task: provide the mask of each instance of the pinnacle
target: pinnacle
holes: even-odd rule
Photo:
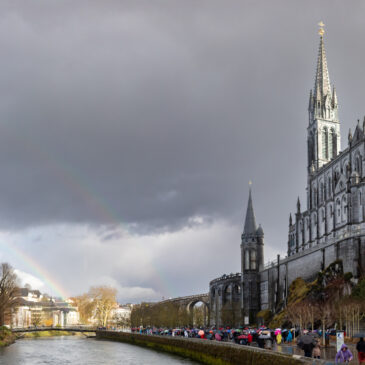
[[[243,235],[253,235],[255,234],[257,229],[255,215],[254,213],[252,200],[251,189],[249,191],[249,196],[247,208],[245,222]]]
[[[320,39],[319,51],[318,53],[317,68],[313,95],[318,99],[316,100],[320,100],[327,95],[331,95],[331,91],[329,75],[328,71],[326,55],[324,45],[323,36],[321,36]]]

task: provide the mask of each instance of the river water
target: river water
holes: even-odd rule
[[[62,337],[54,337],[46,338],[17,340],[16,343],[4,348],[0,348],[0,365],[94,365],[98,364],[109,365],[138,365],[142,364],[155,365],[181,365],[196,364],[195,362],[168,354],[161,353],[135,346],[117,342],[99,340],[77,336],[66,336]]]

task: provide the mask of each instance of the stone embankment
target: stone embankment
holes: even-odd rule
[[[259,348],[214,341],[195,339],[187,339],[179,337],[175,337],[153,336],[131,333],[108,331],[97,331],[95,336],[99,339],[112,340],[142,346],[151,349],[170,353],[194,360],[203,364],[214,365],[276,365],[325,364],[325,361],[321,360],[308,359],[298,356],[293,356]]]

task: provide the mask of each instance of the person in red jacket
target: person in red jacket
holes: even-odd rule
[[[249,346],[252,342],[253,338],[250,332],[248,334],[248,344]]]

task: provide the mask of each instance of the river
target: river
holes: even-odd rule
[[[140,347],[117,342],[99,340],[77,336],[66,336],[62,337],[52,337],[46,338],[17,340],[16,343],[4,348],[0,348],[0,365],[7,365],[97,365],[101,364],[110,365],[138,365],[142,364],[157,365],[179,365],[198,364],[195,362],[175,356],[146,349]]]

